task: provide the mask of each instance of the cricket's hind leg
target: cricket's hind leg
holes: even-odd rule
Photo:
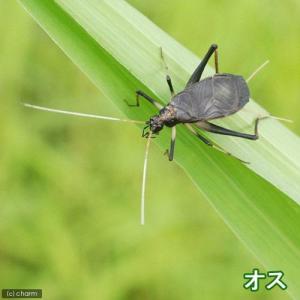
[[[197,137],[208,146],[209,146],[216,149],[217,150],[222,152],[229,156],[233,157],[234,158],[243,163],[248,164],[250,163],[248,162],[247,162],[235,156],[221,147],[215,143],[209,140],[200,134],[189,124],[185,124],[186,127]]]
[[[216,44],[212,44],[204,57],[201,61],[200,63],[191,76],[186,85],[186,87],[187,87],[197,82],[201,79],[202,74],[212,54],[215,53],[215,69],[216,73],[219,73],[218,58],[218,54],[217,50],[218,46]]]
[[[255,122],[254,133],[255,134],[248,134],[235,131],[226,128],[210,123],[207,121],[201,121],[194,124],[199,128],[209,132],[225,135],[238,137],[252,140],[256,140],[259,138],[258,131],[258,125],[259,121],[268,118],[267,116],[265,117],[256,118]]]

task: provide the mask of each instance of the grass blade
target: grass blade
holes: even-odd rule
[[[202,194],[215,208],[229,226],[266,267],[285,271],[289,293],[297,300],[300,296],[300,288],[298,281],[300,274],[300,240],[297,230],[300,225],[300,142],[298,137],[288,130],[276,120],[270,119],[261,124],[261,140],[257,142],[237,140],[239,139],[208,135],[226,150],[251,163],[248,167],[230,158],[201,144],[182,127],[178,128],[176,151],[176,162],[183,168]],[[70,0],[57,1],[43,0],[28,0],[20,2],[58,45],[70,58],[119,109],[131,119],[148,119],[150,115],[155,113],[155,109],[144,102],[140,109],[129,108],[124,100],[134,101],[134,90],[141,89],[165,103],[170,99],[165,81],[165,70],[160,57],[161,46],[177,91],[181,89],[199,61],[198,58],[162,31],[124,1]],[[249,129],[254,117],[242,111],[236,115],[218,122],[224,126],[244,131]],[[170,131],[166,130],[156,141],[164,150],[169,144]],[[264,115],[268,113],[252,101],[246,106],[257,115]],[[211,74],[212,70],[207,68],[205,75]]]

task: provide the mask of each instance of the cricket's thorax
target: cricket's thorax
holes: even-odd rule
[[[176,125],[178,123],[176,117],[176,112],[174,106],[173,106],[169,104],[168,105],[161,109],[159,113],[160,120],[164,123],[163,124],[167,126],[168,127],[172,127]]]
[[[151,117],[149,122],[150,128],[153,133],[156,133],[163,129],[164,124],[168,127],[172,127],[179,123],[178,122],[178,121],[175,116],[176,116],[176,112],[174,106],[173,106],[169,104],[168,105],[164,107],[160,110],[158,115]]]

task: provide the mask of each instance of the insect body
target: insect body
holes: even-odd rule
[[[240,137],[254,140],[258,138],[257,127],[259,119],[256,120],[255,127],[255,134],[251,135],[230,130],[208,122],[210,120],[225,117],[239,111],[249,100],[249,90],[246,82],[242,76],[224,73],[218,73],[218,66],[217,45],[212,44],[207,53],[188,81],[184,90],[175,95],[170,77],[167,74],[167,80],[172,96],[171,100],[164,108],[156,101],[141,91],[137,91],[137,105],[139,105],[139,96],[141,96],[156,106],[160,109],[159,114],[152,117],[146,123],[147,125],[144,130],[149,127],[152,134],[157,134],[165,126],[174,128],[173,131],[169,155],[169,159],[173,160],[176,133],[175,126],[180,123],[188,124],[193,123],[199,128],[215,133]],[[215,61],[216,75],[200,80],[204,69],[209,59],[214,52],[215,54]],[[189,126],[188,128],[204,142],[208,145],[213,146],[213,144]],[[148,132],[143,132],[143,136],[148,136]]]
[[[239,76],[228,74],[216,74],[215,76],[207,78],[199,82],[192,84],[183,91],[177,94],[172,100],[170,104],[176,113],[176,117],[179,122],[186,123],[213,119],[227,116],[234,113],[242,108],[249,100],[249,91],[245,81],[241,76]]]
[[[176,125],[181,123],[186,125],[189,130],[208,146],[212,146],[224,152],[229,155],[231,155],[219,146],[215,144],[202,135],[190,125],[194,125],[199,128],[214,133],[239,137],[254,140],[258,138],[258,134],[257,129],[259,120],[267,117],[257,118],[255,122],[255,134],[249,134],[241,133],[218,126],[209,122],[211,120],[228,116],[240,110],[249,100],[249,90],[246,82],[242,76],[218,72],[218,64],[217,45],[212,44],[207,53],[188,81],[184,90],[175,94],[171,79],[167,74],[166,78],[172,97],[169,103],[165,107],[151,97],[141,91],[137,91],[136,105],[139,106],[139,98],[142,97],[154,105],[159,109],[159,113],[148,120],[144,128],[142,136],[148,138],[146,146],[143,174],[141,204],[141,224],[144,224],[144,212],[145,188],[147,164],[150,139],[153,134],[157,134],[162,130],[164,126],[171,127],[172,131],[170,150],[167,150],[170,162],[173,159],[175,146],[176,130]],[[139,121],[74,112],[66,111],[38,106],[30,104],[23,104],[27,107],[53,112],[91,118],[95,118],[113,121],[121,121],[142,124],[146,123],[143,121]],[[216,75],[200,80],[205,67],[212,54],[215,54],[215,63]],[[146,132],[149,127],[150,130]]]
[[[153,133],[155,133],[162,129],[164,125],[171,127],[179,123],[192,123],[200,121],[210,120],[227,116],[236,112],[242,108],[249,100],[249,91],[245,80],[240,76],[229,74],[217,74],[212,77],[207,78],[191,85],[173,97],[169,104],[167,106],[160,110],[159,115],[151,118],[153,126],[150,122],[150,127]]]

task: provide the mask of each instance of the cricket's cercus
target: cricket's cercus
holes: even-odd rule
[[[209,122],[211,120],[228,116],[235,113],[243,108],[248,101],[250,96],[247,84],[243,77],[239,75],[224,73],[219,73],[217,45],[213,43],[208,51],[188,81],[183,91],[175,94],[171,79],[167,74],[167,81],[172,97],[169,103],[164,107],[154,99],[141,91],[137,91],[137,101],[136,105],[139,106],[139,97],[142,97],[160,109],[158,114],[150,118],[146,123],[142,136],[147,138],[150,132],[157,135],[162,130],[164,126],[172,127],[172,135],[170,149],[166,151],[171,162],[174,156],[176,132],[176,124],[185,124],[189,130],[207,145],[217,148],[229,155],[232,155],[202,135],[191,126],[192,124],[201,129],[218,134],[233,136],[253,140],[258,139],[258,123],[261,118],[255,119],[254,134],[248,134],[235,131],[215,125]],[[201,80],[202,73],[212,54],[215,56],[215,75]]]

